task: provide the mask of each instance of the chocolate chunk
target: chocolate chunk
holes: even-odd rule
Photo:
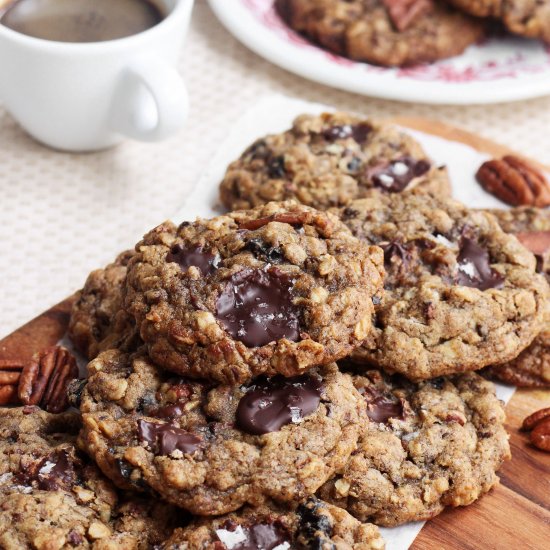
[[[487,250],[480,246],[478,242],[466,236],[462,236],[460,246],[460,251],[457,259],[458,265],[458,269],[455,278],[456,284],[475,288],[482,290],[486,290],[490,288],[501,288],[504,283],[504,278],[496,271],[491,268],[489,254]]]
[[[196,451],[201,444],[202,440],[194,435],[187,432],[168,423],[159,424],[142,420],[138,420],[138,434],[141,442],[147,443],[154,452],[164,456],[169,455],[176,450],[178,450],[185,454],[190,454]]]
[[[168,263],[176,263],[185,271],[192,266],[199,268],[204,276],[210,275],[216,271],[221,260],[218,254],[213,254],[204,250],[202,246],[194,246],[186,248],[179,244],[175,244],[165,258]]]
[[[369,136],[372,131],[372,127],[366,123],[359,123],[354,125],[341,125],[333,126],[323,131],[322,136],[328,141],[334,141],[338,139],[346,139],[352,137],[357,143],[362,144],[366,142]]]
[[[381,393],[376,388],[370,387],[360,388],[360,392],[364,397],[367,404],[367,415],[373,422],[382,423],[387,423],[390,418],[403,418],[404,409],[401,401]]]
[[[291,548],[290,543],[290,536],[283,528],[275,523],[260,523],[252,526],[245,526],[229,524],[220,529],[216,529],[216,535],[225,548],[233,550],[275,550],[286,550]]]
[[[297,423],[317,410],[320,402],[323,385],[321,381],[306,374],[298,377],[286,378],[279,376],[267,380],[263,380],[250,387],[249,391],[241,398],[237,408],[237,424],[239,428],[248,433],[258,435],[273,432],[290,423]]]
[[[279,248],[270,246],[261,239],[252,239],[247,242],[244,248],[251,253],[257,258],[265,261],[271,264],[278,264],[283,262],[284,258],[284,252]]]
[[[23,486],[32,486],[35,482],[39,490],[49,491],[64,490],[70,491],[72,486],[76,483],[77,477],[73,461],[69,456],[68,450],[63,450],[58,451],[34,464],[26,467],[15,476],[17,483]]]
[[[392,242],[378,244],[384,252],[384,262],[386,267],[391,267],[393,263],[393,258],[397,258],[401,260],[401,263],[406,264],[410,261],[411,255],[405,244],[395,241]]]
[[[366,177],[368,181],[371,181],[374,186],[390,193],[397,193],[403,191],[413,179],[419,177],[428,172],[431,166],[429,162],[425,160],[416,160],[408,156],[405,156],[390,162],[383,162],[368,168]]]
[[[284,179],[286,175],[285,165],[285,161],[284,156],[278,156],[270,161],[267,167],[268,176],[273,179]]]
[[[311,544],[319,542],[319,546],[311,546],[317,548],[323,548],[322,540],[320,536],[324,535],[324,538],[329,538],[332,536],[333,526],[329,518],[319,511],[324,505],[314,498],[310,498],[307,503],[301,504],[296,511],[300,518],[300,531],[309,539]]]
[[[548,269],[547,265],[548,263],[550,252],[550,231],[534,231],[530,232],[521,232],[516,234],[516,236],[523,245],[535,255],[537,262],[537,272],[542,273]]]
[[[300,309],[293,304],[292,290],[294,282],[290,276],[284,273],[277,268],[271,267],[266,269],[245,269],[233,275],[228,281],[224,289],[218,298],[216,306],[216,316],[227,332],[235,339],[240,341],[250,348],[260,347],[283,338],[293,341],[298,341],[300,337],[299,323]]]

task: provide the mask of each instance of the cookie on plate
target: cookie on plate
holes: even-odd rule
[[[90,360],[94,358],[103,350],[124,347],[129,351],[137,348],[139,338],[132,320],[122,309],[122,291],[127,269],[127,265],[134,253],[133,249],[120,254],[115,261],[104,268],[93,271],[88,277],[83,289],[79,293],[71,311],[68,334],[75,347],[80,351]]]
[[[129,264],[126,286],[125,307],[135,318],[152,359],[162,367],[187,376],[210,379],[225,383],[240,383],[260,374],[291,376],[304,373],[312,366],[329,363],[350,353],[367,335],[371,328],[373,306],[371,298],[381,291],[383,264],[381,249],[359,242],[335,216],[292,202],[269,204],[250,211],[240,211],[208,220],[202,219],[176,227],[168,222],[149,232],[136,247],[137,252]]]
[[[492,210],[491,213],[496,216],[501,226],[506,232],[514,234],[522,244],[534,254],[537,260],[537,272],[544,274],[550,281],[550,210],[531,207],[521,207],[508,210]],[[507,363],[486,369],[484,373],[495,380],[522,387],[550,387],[550,318],[545,324],[544,329],[535,339],[532,344],[520,353],[518,357]]]
[[[229,166],[220,187],[221,202],[230,210],[254,207],[272,201],[292,199],[321,210],[346,204],[355,199],[378,193],[396,193],[414,189],[418,192],[450,195],[450,186],[446,169],[435,166],[415,139],[390,124],[380,123],[345,113],[326,113],[317,116],[303,115],[296,118],[291,129],[281,134],[269,135],[254,142],[240,157]]]
[[[386,279],[384,296],[377,307],[375,329],[359,349],[352,354],[353,360],[363,364],[378,366],[389,372],[397,372],[415,380],[479,369],[490,364],[501,364],[514,358],[531,343],[544,326],[549,289],[545,278],[536,272],[536,259],[514,237],[503,232],[493,216],[480,212],[471,211],[456,201],[409,194],[384,196],[356,201],[340,211],[341,218],[356,236],[370,244],[377,244],[385,250]]]
[[[331,52],[356,60],[384,66],[408,66],[431,62],[458,55],[484,35],[483,25],[477,20],[438,1],[420,0],[406,3],[396,0],[276,0],[277,11],[291,28]]]
[[[80,417],[73,413],[53,415],[34,407],[0,409],[0,547],[6,550],[19,550],[23,548],[55,549],[86,548],[97,550],[144,550],[167,539],[175,527],[182,525],[168,505],[146,501],[129,495],[119,497],[113,486],[87,458],[79,454],[74,445],[80,426]]]
[[[469,505],[498,483],[496,472],[504,461],[510,458],[508,439],[504,426],[504,408],[496,396],[493,384],[475,373],[466,373],[454,377],[433,379],[415,384],[407,381],[402,377],[385,375],[376,369],[354,377],[355,386],[364,398],[371,423],[367,426],[357,449],[352,455],[345,469],[321,488],[318,496],[346,509],[361,521],[371,521],[382,526],[394,526],[409,522],[433,518],[446,507]]]
[[[84,426],[78,440],[100,467],[119,487],[144,491],[154,490],[166,500],[198,515],[217,515],[233,511],[246,504],[259,505],[269,499],[288,504],[298,503],[312,494],[344,464],[356,446],[365,419],[362,398],[354,387],[350,376],[339,372],[335,364],[312,370],[308,374],[292,378],[260,378],[245,386],[215,386],[178,377],[158,368],[144,355],[129,356],[112,350],[103,353],[89,364],[90,377],[82,392],[80,405]],[[75,386],[72,398],[78,398],[79,387]]]
[[[311,498],[293,511],[287,511],[265,506],[258,508],[247,508],[232,514],[213,519],[197,520],[185,528],[176,530],[171,538],[161,546],[161,550],[181,550],[188,549],[209,550],[232,549],[230,550],[263,549],[295,550],[322,549],[349,550],[381,550],[386,546],[376,526],[359,522],[341,508],[325,503],[315,498]]]
[[[446,0],[464,12],[479,17],[488,17],[500,20],[509,31],[522,36],[541,39],[546,42],[550,41],[550,3],[546,0]]]

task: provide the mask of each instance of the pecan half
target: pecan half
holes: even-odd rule
[[[75,359],[67,349],[59,346],[54,346],[35,355],[30,363],[23,369],[19,385],[19,398],[24,405],[37,405],[51,413],[58,413],[68,408],[67,387],[70,381],[78,377],[78,367]]]
[[[433,4],[432,0],[382,0],[388,10],[389,16],[396,29],[401,32],[406,30],[408,28],[421,17],[433,9]]]
[[[545,207],[550,205],[550,186],[544,174],[537,168],[524,160],[512,155],[507,155],[500,159],[493,159],[482,164],[476,175],[478,181],[484,189],[504,202],[513,206],[528,206]]]
[[[25,365],[21,361],[9,359],[0,359],[0,405],[16,404],[18,401],[17,389],[21,376],[22,371]]]
[[[532,444],[541,450],[550,452],[550,407],[537,411],[526,418],[523,422],[521,430],[530,431],[529,437]]]

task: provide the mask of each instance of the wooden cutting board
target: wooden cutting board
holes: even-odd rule
[[[425,525],[411,548],[415,550],[455,549],[468,550],[550,550],[550,454],[537,450],[529,444],[525,435],[518,430],[523,420],[531,412],[550,405],[550,391],[532,390],[518,390],[507,406],[507,424],[512,450],[512,460],[506,463],[500,471],[501,484],[473,505],[464,508],[448,510]],[[64,335],[67,327],[73,296],[60,303],[0,341],[0,359],[29,359],[35,352],[58,342]],[[392,121],[397,124],[468,145],[493,156],[502,156],[513,151],[478,136],[439,122],[414,118],[399,118]]]

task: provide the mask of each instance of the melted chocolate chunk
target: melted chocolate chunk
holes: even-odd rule
[[[289,378],[278,376],[267,380],[263,380],[250,387],[249,391],[241,398],[237,408],[237,426],[248,434],[259,435],[276,431],[285,425],[292,423],[298,423],[303,419],[316,411],[320,403],[323,386],[321,380],[305,375]]]
[[[169,455],[176,450],[178,450],[185,454],[190,454],[196,451],[201,444],[202,440],[194,435],[187,432],[168,423],[159,424],[142,420],[138,420],[138,434],[141,442],[147,443],[154,452],[164,456]]]
[[[334,141],[338,139],[346,139],[352,137],[357,143],[362,144],[366,142],[369,136],[372,131],[372,127],[366,123],[359,123],[354,125],[341,125],[333,126],[323,131],[322,136],[328,141]]]
[[[323,548],[322,540],[332,537],[333,527],[329,517],[320,513],[320,509],[324,506],[317,500],[313,498],[298,507],[297,512],[300,518],[300,530],[309,540],[308,542],[315,548]]]
[[[367,404],[367,415],[373,422],[382,423],[387,423],[390,418],[403,418],[404,411],[402,402],[394,398],[381,393],[372,387],[365,387],[360,390],[360,392],[364,397]]]
[[[189,248],[185,248],[179,244],[175,244],[165,258],[168,263],[176,263],[185,271],[192,266],[199,268],[204,276],[210,275],[216,271],[221,260],[219,256],[206,251],[200,246],[194,246]]]
[[[289,534],[280,526],[275,523],[260,523],[250,526],[242,526],[229,523],[222,528],[216,530],[216,534],[220,542],[229,550],[272,550],[276,548],[279,550],[291,549]]]
[[[216,316],[227,332],[235,339],[240,341],[250,348],[260,347],[283,338],[293,341],[298,341],[300,337],[299,322],[300,310],[293,304],[292,297],[293,279],[275,267],[264,269],[245,269],[233,275],[228,281],[224,289],[218,298],[216,306]]]
[[[251,253],[257,258],[272,264],[281,264],[284,260],[284,252],[279,248],[270,246],[261,239],[259,238],[253,238],[247,242],[244,248]]]
[[[464,286],[476,288],[482,290],[486,290],[490,288],[501,288],[504,283],[504,278],[496,271],[491,268],[489,254],[487,250],[479,245],[479,243],[472,239],[462,235],[460,246],[460,251],[457,259],[458,265],[458,269],[455,278],[456,284]]]
[[[74,465],[67,450],[61,450],[43,459],[31,467],[27,467],[16,475],[17,483],[26,486],[31,486],[36,483],[38,489],[46,491],[54,491],[62,489],[69,491],[76,482],[77,476]]]
[[[374,186],[390,193],[397,193],[403,191],[413,179],[421,176],[430,170],[430,163],[425,160],[416,160],[407,156],[405,156],[390,162],[384,162],[367,169],[367,179],[372,182]]]

